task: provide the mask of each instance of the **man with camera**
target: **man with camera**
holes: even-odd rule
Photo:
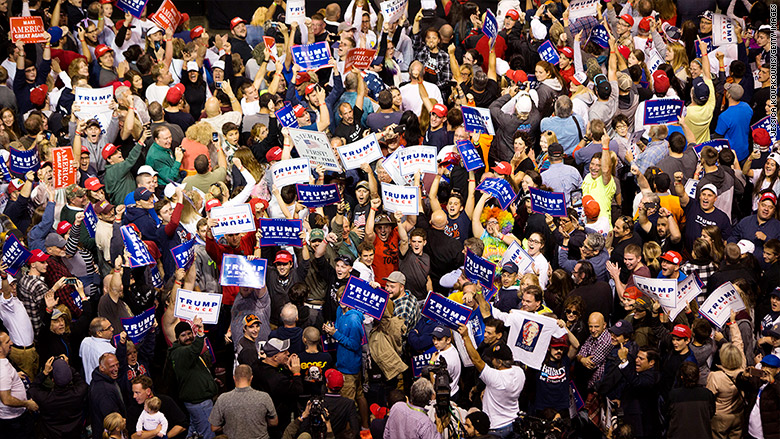
[[[325,415],[325,420],[331,424],[333,432],[338,432],[337,437],[342,438],[359,438],[361,429],[356,404],[354,400],[341,396],[340,391],[344,384],[343,374],[336,369],[331,368],[324,373],[327,390],[324,396],[313,396],[307,405],[307,409],[300,418],[300,425],[298,429],[298,434],[306,432],[317,438],[322,433],[326,433],[326,426],[320,415]]]
[[[756,439],[760,438],[771,439],[780,438],[780,419],[777,415],[780,409],[780,359],[777,355],[767,355],[761,359],[760,368],[749,367],[737,377],[737,386],[745,392],[745,399],[751,406],[745,409],[748,416],[748,433],[747,437]]]
[[[463,338],[468,355],[475,367],[480,373],[479,378],[485,383],[486,387],[483,399],[483,410],[491,419],[490,431],[494,434],[503,439],[511,437],[513,433],[513,422],[519,410],[518,398],[525,384],[525,375],[522,369],[515,366],[511,349],[506,344],[500,343],[495,345],[492,349],[492,365],[487,365],[481,358],[469,336],[468,329],[465,325],[460,325],[458,331]]]

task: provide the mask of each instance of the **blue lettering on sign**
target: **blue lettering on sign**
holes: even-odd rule
[[[506,210],[511,203],[517,196],[513,189],[511,187],[510,183],[503,179],[499,178],[491,178],[483,181],[476,189],[489,194],[495,197],[503,210]]]
[[[546,213],[555,216],[561,217],[566,216],[566,204],[565,193],[550,192],[534,188],[529,188],[532,208],[532,211],[538,213]]]
[[[306,207],[314,208],[337,203],[341,200],[337,184],[321,185],[311,185],[297,184],[296,187],[298,195],[298,201]]]

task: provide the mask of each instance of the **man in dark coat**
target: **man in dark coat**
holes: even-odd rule
[[[102,439],[103,425],[104,418],[111,413],[116,412],[125,417],[126,413],[125,405],[117,382],[119,371],[119,362],[115,354],[111,353],[104,353],[99,360],[99,367],[92,372],[92,380],[89,389],[89,396],[90,416],[92,428],[92,435],[93,439]]]

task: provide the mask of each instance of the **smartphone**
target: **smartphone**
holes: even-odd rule
[[[432,9],[423,9],[422,12],[423,18],[432,18],[436,15],[435,14],[436,11]]]
[[[219,137],[217,132],[214,132],[212,135],[212,142],[217,143],[219,141]]]
[[[44,131],[44,134],[47,140],[50,140],[52,136],[52,132],[50,131]]]
[[[400,134],[404,132],[406,127],[405,124],[398,124],[393,130],[394,133],[396,134]]]
[[[216,87],[217,89],[221,89],[222,87],[223,82],[221,81],[217,82],[216,83]]]
[[[68,285],[77,285],[78,279],[74,277],[70,277],[65,279],[65,284]]]
[[[570,196],[571,202],[572,207],[578,207],[582,206],[582,201],[583,193],[582,189],[575,189],[570,192]]]
[[[756,377],[760,378],[764,376],[765,372],[765,371],[761,369],[757,369],[754,367],[750,367],[746,369],[746,370],[751,377]]]

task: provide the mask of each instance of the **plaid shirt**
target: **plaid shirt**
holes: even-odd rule
[[[50,256],[46,273],[44,274],[44,278],[48,286],[52,286],[61,278],[73,277],[73,275],[64,263],[61,257],[54,256]],[[55,292],[55,296],[59,299],[59,303],[66,305],[72,314],[73,319],[77,319],[81,314],[81,310],[76,304],[71,294],[77,290],[71,285],[66,285]]]
[[[662,140],[664,141],[654,141],[649,144],[646,149],[637,155],[631,165],[635,165],[639,168],[639,172],[643,174],[650,167],[654,166],[669,154],[668,145],[668,141]]]
[[[607,356],[612,348],[610,332],[606,328],[597,339],[590,335],[583,345],[578,354],[583,357],[590,357],[596,366],[593,374],[588,383],[588,388],[592,390],[601,379],[604,373],[605,365]]]
[[[420,61],[423,65],[425,73],[436,75],[437,79],[436,85],[440,87],[444,87],[448,81],[452,79],[449,56],[446,51],[439,49],[437,53],[432,53],[427,46],[422,43],[421,33],[412,36],[413,45],[416,55],[416,60]]]
[[[697,302],[700,306],[706,299],[706,288],[709,278],[716,273],[717,269],[716,263],[710,262],[705,265],[696,264],[691,261],[687,261],[680,267],[680,271],[687,276],[694,274],[696,274],[704,286],[703,288],[703,294],[697,296]]]
[[[420,316],[420,311],[417,299],[406,290],[402,296],[393,300],[394,308],[394,316],[400,316],[405,321],[406,327],[406,334],[414,328]]]
[[[43,325],[41,314],[41,306],[44,296],[49,290],[42,276],[33,276],[25,273],[19,281],[17,296],[23,304],[31,321],[36,337]]]

